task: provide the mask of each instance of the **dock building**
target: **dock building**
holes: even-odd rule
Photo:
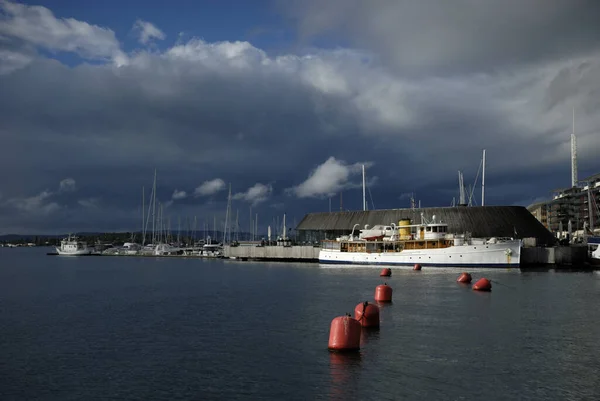
[[[531,214],[553,233],[568,232],[570,227],[573,233],[587,229],[588,233],[600,233],[600,172],[580,181],[576,185],[569,188],[559,189],[554,191],[551,199],[533,204],[527,207]]]

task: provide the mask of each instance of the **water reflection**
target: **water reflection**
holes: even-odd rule
[[[330,386],[329,399],[334,400],[345,400],[354,399],[357,393],[359,381],[357,379],[361,369],[361,356],[360,352],[330,352]]]
[[[373,328],[374,327],[368,328],[363,327],[361,330],[361,334],[360,347],[363,348],[367,346],[370,342],[374,342],[380,339],[380,329],[379,327]]]

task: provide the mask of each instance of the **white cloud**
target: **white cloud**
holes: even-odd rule
[[[15,198],[7,200],[6,204],[13,207],[22,212],[41,215],[47,215],[57,211],[61,207],[55,202],[48,202],[49,198],[53,195],[52,192],[46,190],[34,196],[23,198]]]
[[[166,36],[163,32],[154,25],[152,23],[138,19],[133,26],[133,30],[137,32],[139,42],[145,45],[149,43],[153,39],[163,40]]]
[[[174,200],[179,200],[184,199],[187,197],[187,193],[184,191],[179,191],[176,189],[173,193],[171,199]]]
[[[260,203],[268,199],[271,194],[273,190],[272,186],[269,184],[256,183],[255,185],[251,187],[245,192],[240,193],[236,193],[233,197],[233,199],[240,200],[244,200],[251,203],[253,205]]]
[[[196,197],[212,195],[224,189],[225,187],[225,183],[221,178],[216,178],[212,180],[206,181],[195,189],[194,194]]]
[[[82,199],[77,202],[79,205],[85,208],[90,208],[90,209],[99,207],[99,200],[96,198],[89,198],[85,199]]]
[[[368,168],[372,163],[358,163],[350,165],[342,161],[338,160],[332,156],[322,164],[312,171],[304,182],[297,186],[287,190],[300,198],[317,197],[332,196],[341,190],[350,187],[356,187],[357,184],[349,182],[351,175],[361,173],[363,164]]]
[[[0,34],[20,39],[28,43],[53,51],[66,51],[76,53],[83,57],[94,59],[98,58],[109,59],[124,57],[119,43],[111,29],[89,24],[72,18],[56,18],[50,9],[40,6],[30,6],[3,0],[0,3],[0,9],[5,15],[0,14]]]
[[[33,59],[32,55],[27,54],[4,49],[0,49],[0,75],[9,73],[13,71],[21,68],[25,66],[30,63]]]
[[[59,186],[59,190],[62,192],[72,192],[76,190],[76,181],[72,178],[66,178],[62,180],[61,179]]]

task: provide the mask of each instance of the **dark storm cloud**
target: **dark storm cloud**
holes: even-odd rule
[[[222,227],[230,183],[235,215],[239,209],[241,227],[248,227],[250,211],[258,214],[262,229],[285,211],[290,222],[308,212],[328,210],[331,196],[333,210],[362,208],[360,165],[366,164],[369,194],[378,209],[409,206],[403,194],[414,191],[424,206],[449,205],[457,191],[457,170],[464,170],[467,185],[474,181],[483,148],[488,149],[487,184],[488,204],[524,203],[548,192],[548,179],[564,169],[568,186],[568,157],[572,107],[576,108],[581,171],[597,169],[594,159],[600,152],[599,117],[592,105],[597,104],[600,87],[600,57],[592,52],[567,59],[508,66],[483,74],[405,76],[382,64],[366,50],[316,50],[308,54],[272,56],[246,42],[208,43],[194,38],[161,51],[143,49],[126,55],[111,40],[111,31],[90,26],[83,40],[80,32],[56,23],[51,13],[42,13],[49,28],[43,42],[38,34],[12,30],[10,53],[27,55],[23,62],[10,64],[0,56],[0,182],[0,232],[61,232],[86,230],[137,229],[141,224],[142,186],[148,206],[155,168],[158,173],[157,197],[171,221],[197,216],[199,227],[206,222]],[[36,55],[36,49],[72,49],[84,57],[109,57],[106,62],[68,66],[57,59]]]
[[[597,49],[600,42],[600,28],[597,22],[600,18],[600,3],[593,0],[507,0],[503,1],[487,0],[476,1],[466,0],[447,1],[443,0],[410,1],[384,0],[365,1],[357,0],[299,0],[290,2],[278,2],[279,7],[296,21],[301,36],[307,39],[324,35],[347,41],[359,47],[373,50],[384,59],[386,63],[404,74],[408,72],[415,74],[431,73],[442,74],[483,70],[494,71],[509,65],[551,60],[564,55],[585,55],[588,51]]]

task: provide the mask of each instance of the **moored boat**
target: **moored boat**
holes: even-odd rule
[[[82,241],[79,241],[77,237],[69,235],[68,238],[62,239],[59,247],[56,247],[56,251],[58,255],[65,256],[74,256],[91,255],[92,249],[87,247],[86,243]]]
[[[410,220],[403,220],[399,222],[399,226],[391,225],[391,234],[385,234],[382,239],[370,240],[364,239],[374,237],[371,232],[355,236],[353,231],[350,235],[332,240],[323,241],[321,250],[319,254],[319,262],[323,264],[389,265],[408,266],[419,264],[423,266],[458,267],[468,266],[481,267],[520,267],[521,240],[509,238],[471,238],[469,234],[457,234],[449,233],[447,224],[435,221],[435,215],[430,223],[421,215],[421,224],[410,224]]]

